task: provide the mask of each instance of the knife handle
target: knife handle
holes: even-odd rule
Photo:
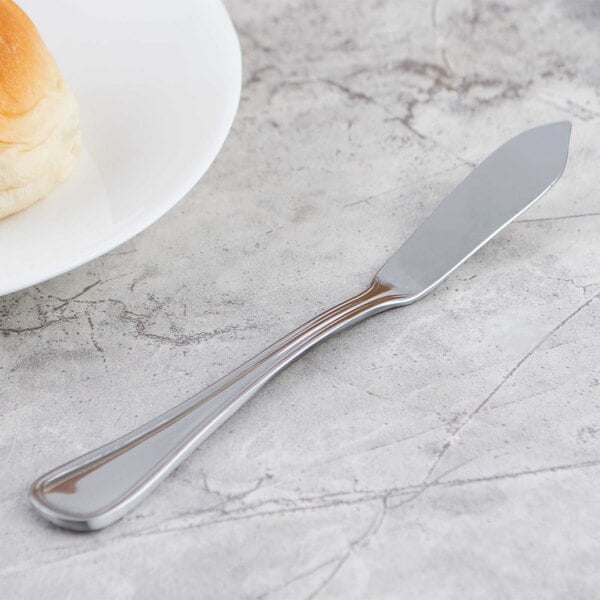
[[[43,517],[55,524],[72,530],[87,531],[101,529],[121,518],[142,500],[200,444],[269,380],[304,352],[328,336],[378,312],[403,304],[404,295],[396,292],[376,279],[366,291],[332,308],[303,325],[218,381],[169,411],[122,437],[63,465],[42,476],[32,484],[29,494],[32,504]]]

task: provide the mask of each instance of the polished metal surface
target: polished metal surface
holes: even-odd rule
[[[529,130],[511,139],[476,167],[472,172],[436,209],[379,271],[378,278],[411,293],[412,299],[416,300],[429,292],[470,256],[544,194],[561,175],[566,163],[570,133],[570,122],[559,122]]]
[[[121,518],[144,498],[204,440],[269,380],[305,351],[332,334],[378,312],[408,304],[424,296],[478,249],[546,192],[561,175],[566,163],[571,124],[560,122],[529,130],[507,142],[482,163],[451,193],[380,270],[366,291],[336,306],[303,325],[209,387],[171,410],[123,437],[51,471],[34,482],[30,490],[31,503],[43,517],[62,527],[83,531],[101,529]]]

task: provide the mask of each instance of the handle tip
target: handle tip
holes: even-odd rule
[[[65,510],[50,500],[46,492],[48,485],[48,481],[46,475],[36,480],[30,487],[28,493],[28,498],[32,506],[39,515],[47,521],[59,527],[73,531],[82,532],[88,532],[101,529],[110,523],[103,523],[100,516],[75,514]]]

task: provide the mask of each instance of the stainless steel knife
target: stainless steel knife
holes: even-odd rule
[[[561,175],[566,164],[570,134],[570,122],[558,122],[530,129],[508,141],[480,164],[437,208],[377,273],[367,290],[312,319],[212,385],[171,410],[124,436],[49,472],[34,482],[29,493],[32,504],[44,518],[62,527],[83,531],[101,529],[122,517],[144,498],[200,444],[269,380],[300,355],[328,336],[381,311],[406,305],[421,298],[433,289],[469,257],[544,194]]]

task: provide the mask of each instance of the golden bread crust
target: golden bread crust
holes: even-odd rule
[[[41,38],[35,26],[24,12],[11,0],[0,0],[0,115],[8,118],[19,116],[33,109],[38,102],[59,82],[60,73],[56,64]]]

